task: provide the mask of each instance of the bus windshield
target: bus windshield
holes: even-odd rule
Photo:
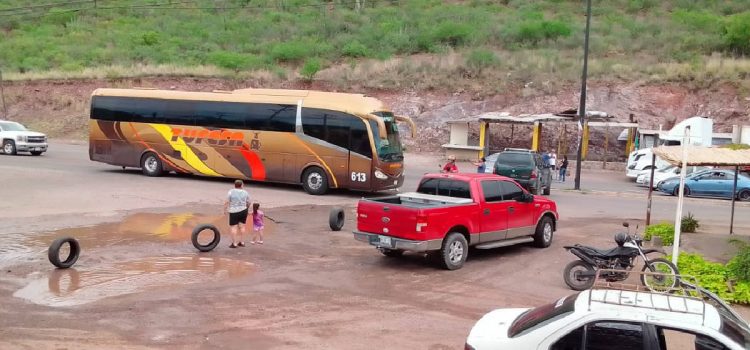
[[[403,151],[400,139],[399,130],[394,115],[390,112],[377,112],[373,115],[383,118],[387,133],[386,138],[380,138],[379,131],[376,121],[369,121],[373,134],[374,141],[378,156],[381,161],[388,162],[398,162],[403,160]]]

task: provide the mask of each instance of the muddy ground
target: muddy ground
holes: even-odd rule
[[[25,248],[13,262],[4,261],[0,286],[0,348],[27,349],[173,348],[274,349],[371,349],[377,346],[406,349],[460,349],[473,323],[493,308],[534,306],[571,293],[562,280],[561,269],[573,257],[561,247],[580,242],[605,247],[610,246],[613,229],[620,220],[569,219],[562,222],[551,247],[540,249],[525,245],[485,251],[471,250],[466,267],[457,271],[442,271],[421,255],[410,254],[400,258],[386,258],[372,248],[353,240],[350,231],[354,226],[351,206],[344,230],[335,233],[326,226],[330,206],[304,205],[269,210],[265,243],[230,250],[226,237],[214,252],[198,253],[189,242],[190,231],[199,223],[214,222],[226,233],[225,219],[215,213],[214,207],[185,207],[159,213],[133,212],[119,222],[27,235],[6,236]],[[83,253],[74,269],[55,270],[46,259],[46,244],[55,237],[73,235],[82,242]]]

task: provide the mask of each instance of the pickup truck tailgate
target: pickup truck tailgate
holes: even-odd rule
[[[358,215],[357,225],[359,231],[364,232],[385,235],[407,239],[417,239],[416,224],[417,219],[420,209],[408,207],[400,205],[374,201],[363,200],[359,202],[357,211]]]

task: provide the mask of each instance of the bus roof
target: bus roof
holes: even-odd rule
[[[342,93],[311,90],[263,89],[241,89],[230,91],[196,92],[172,90],[164,90],[143,88],[127,89],[99,88],[93,92],[91,96],[110,96],[189,100],[236,102],[255,102],[287,104],[296,105],[301,99],[303,107],[335,110],[357,115],[364,115],[382,111],[391,111],[380,100],[361,94]]]

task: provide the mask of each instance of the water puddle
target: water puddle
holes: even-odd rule
[[[24,233],[1,235],[5,243],[0,246],[0,267],[17,264],[46,253],[46,249],[54,239],[64,236],[71,236],[77,239],[81,246],[83,254],[87,254],[93,248],[124,245],[147,242],[182,242],[190,244],[192,230],[198,225],[207,223],[216,225],[222,233],[222,244],[229,241],[229,228],[227,224],[227,217],[219,214],[211,215],[192,213],[178,213],[174,214],[156,213],[137,213],[126,216],[121,222],[100,224],[92,226],[71,228],[31,235]],[[275,230],[275,223],[268,218],[265,223],[264,236],[272,235]],[[251,233],[252,224],[250,219],[247,233]],[[245,240],[249,240],[249,236],[245,236]]]
[[[154,288],[195,283],[203,283],[226,279],[238,278],[256,271],[255,265],[249,262],[226,258],[195,255],[196,256],[162,257],[147,258],[116,264],[85,268],[55,269],[50,271],[42,278],[40,273],[27,285],[14,293],[14,297],[22,298],[36,304],[56,307],[81,305],[112,297],[140,292]]]

